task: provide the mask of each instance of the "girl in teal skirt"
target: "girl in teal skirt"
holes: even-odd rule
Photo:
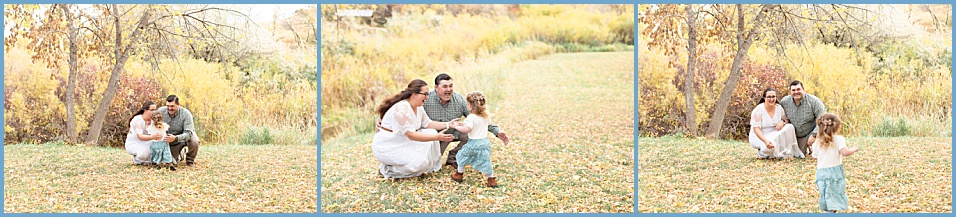
[[[820,196],[818,201],[821,211],[834,212],[849,209],[848,198],[846,191],[846,180],[842,160],[844,156],[849,156],[858,151],[857,147],[847,148],[845,137],[838,135],[842,125],[840,118],[836,115],[831,113],[827,113],[820,116],[816,122],[818,129],[817,139],[811,147],[812,151],[812,157],[817,158],[816,183]]]
[[[171,151],[168,143],[163,140],[153,140],[150,149],[150,158],[152,163],[160,167],[166,166],[173,171],[177,170],[172,165],[172,160]],[[153,112],[151,117],[154,124],[147,127],[147,132],[151,135],[155,135],[157,134],[166,137],[166,133],[169,128],[169,125],[163,122],[163,114],[159,112]]]
[[[455,181],[459,183],[463,181],[463,170],[465,165],[470,165],[475,169],[485,174],[488,178],[486,185],[488,187],[497,187],[497,183],[493,171],[493,165],[490,158],[491,150],[489,140],[487,136],[488,127],[491,122],[486,110],[486,105],[485,96],[480,92],[476,91],[467,95],[467,107],[470,112],[463,123],[454,123],[453,127],[460,132],[468,134],[468,141],[456,155],[458,166],[457,171],[452,174],[451,178]]]

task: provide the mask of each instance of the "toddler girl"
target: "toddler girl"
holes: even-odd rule
[[[175,171],[176,169],[172,165],[172,158],[170,148],[168,143],[162,140],[152,140],[152,143],[150,147],[150,156],[151,162],[160,166],[168,166],[169,170]],[[153,124],[147,127],[147,132],[151,135],[162,135],[164,138],[169,127],[169,125],[163,122],[163,114],[159,112],[153,112],[151,116]]]
[[[818,202],[821,210],[834,213],[838,210],[848,210],[848,197],[846,193],[846,180],[842,160],[844,156],[849,156],[858,151],[857,147],[846,148],[846,140],[843,136],[837,135],[841,129],[842,123],[840,119],[837,115],[831,113],[827,113],[820,116],[816,121],[819,131],[816,141],[811,147],[812,153],[812,157],[817,158],[816,183],[820,195]]]
[[[486,110],[486,101],[485,96],[480,92],[476,91],[467,95],[466,99],[468,108],[470,112],[463,123],[458,123],[454,124],[454,128],[460,132],[468,134],[468,141],[456,155],[458,166],[457,171],[452,174],[451,178],[455,181],[459,183],[463,181],[463,170],[465,165],[472,165],[473,168],[485,174],[488,178],[486,186],[494,188],[497,187],[496,177],[493,174],[493,165],[490,158],[491,149],[489,140],[487,136],[488,127],[491,122]]]

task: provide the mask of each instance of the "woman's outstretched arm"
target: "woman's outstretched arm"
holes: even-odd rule
[[[460,118],[456,118],[448,122],[443,122],[433,121],[429,121],[427,124],[427,128],[438,130],[444,130],[452,127],[453,123],[457,122],[459,119]]]
[[[420,132],[412,131],[406,131],[405,134],[408,138],[412,140],[424,142],[433,141],[438,141],[449,142],[454,139],[454,135],[448,134],[443,133],[447,130],[443,130],[437,134],[424,133]]]

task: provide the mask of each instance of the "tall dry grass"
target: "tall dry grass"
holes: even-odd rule
[[[322,21],[322,139],[371,131],[375,117],[372,112],[382,99],[395,93],[413,79],[422,79],[432,85],[435,75],[445,72],[453,77],[458,93],[480,89],[494,99],[499,92],[496,85],[502,77],[500,69],[512,63],[530,59],[556,52],[619,51],[632,49],[633,37],[633,7],[616,12],[600,6],[570,5],[533,5],[521,6],[520,14],[512,14],[494,9],[504,7],[483,7],[479,6],[465,6],[480,8],[483,13],[460,13],[453,15],[440,7],[418,6],[403,6],[402,12],[395,12],[383,28],[371,27],[354,20]]]

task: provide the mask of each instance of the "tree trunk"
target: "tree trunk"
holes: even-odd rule
[[[67,22],[69,46],[69,58],[68,62],[69,66],[69,73],[67,82],[65,102],[67,115],[66,126],[67,142],[72,143],[77,142],[77,135],[75,111],[75,90],[78,66],[77,65],[78,53],[77,40],[78,28],[75,27],[72,13],[70,11],[68,6],[64,4],[57,5],[62,9]]]
[[[148,8],[143,14],[136,27],[130,35],[130,40],[124,48],[122,44],[123,39],[122,34],[122,30],[119,19],[120,15],[115,4],[112,7],[112,14],[114,18],[115,36],[115,64],[111,72],[111,75],[105,92],[103,98],[97,107],[91,127],[86,139],[87,145],[97,146],[99,135],[108,110],[117,92],[120,75],[122,74],[123,68],[140,36],[141,32],[146,26],[147,22],[151,16],[152,11]]]
[[[296,31],[295,28],[294,24],[290,21],[292,19],[287,19],[286,22],[286,24],[292,32],[295,38],[296,48],[298,48],[302,46],[301,43],[302,40]]]
[[[738,83],[742,74],[741,70],[741,66],[748,51],[758,30],[764,21],[766,14],[773,6],[769,4],[762,5],[762,9],[753,20],[754,26],[745,34],[745,29],[743,9],[743,5],[737,4],[738,23],[737,40],[738,49],[734,58],[729,76],[719,97],[714,112],[712,113],[710,122],[705,134],[706,138],[718,138],[727,108],[730,102],[730,98]]]
[[[314,21],[313,18],[308,18],[310,19],[306,19],[307,22],[310,27],[311,27],[312,31],[310,34],[315,37],[316,42],[316,44],[319,39],[318,34],[319,34],[319,30],[317,29],[318,25],[314,23],[319,21],[317,20]],[[321,10],[317,10],[317,14],[322,12],[321,11]],[[392,7],[390,6],[389,6],[390,8]]]
[[[697,57],[696,48],[697,44],[696,43],[696,19],[697,13],[692,4],[687,6],[685,9],[687,13],[688,35],[688,59],[687,68],[685,71],[684,87],[685,105],[685,124],[690,135],[697,135],[698,128],[696,120],[695,99],[695,89],[694,91],[696,62]]]
[[[940,27],[941,25],[939,20],[933,11],[932,8],[933,5],[923,5],[924,9],[930,14],[933,19],[934,27],[934,32],[938,32],[940,29]]]

